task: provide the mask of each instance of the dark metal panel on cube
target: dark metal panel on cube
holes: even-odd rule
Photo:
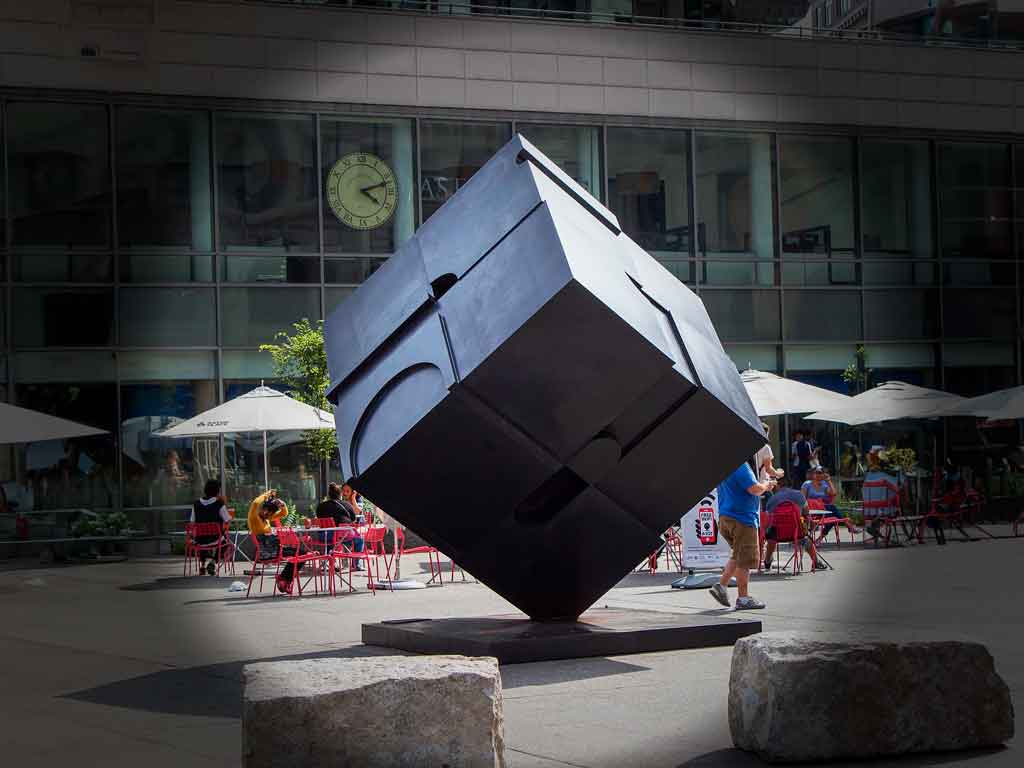
[[[621,231],[615,216],[518,134],[345,302],[328,317],[325,333],[342,468],[353,486],[535,620],[574,619],[658,545],[660,534],[698,499],[766,442],[757,416],[699,298]]]

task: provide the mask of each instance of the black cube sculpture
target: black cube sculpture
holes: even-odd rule
[[[616,217],[521,136],[515,136],[328,319],[325,332],[342,469],[354,487],[535,620],[574,619],[658,546],[660,534],[698,499],[763,445],[766,438],[734,365],[725,354],[700,299],[620,230]]]

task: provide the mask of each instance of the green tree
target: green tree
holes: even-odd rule
[[[274,337],[277,343],[260,345],[260,350],[271,353],[275,378],[279,380],[288,395],[301,402],[326,410],[331,410],[326,396],[330,382],[323,333],[323,321],[317,321],[315,325],[305,318],[293,325],[293,333],[280,332]],[[304,431],[302,435],[303,442],[310,452],[323,464],[335,456],[338,449],[335,431],[330,429]],[[325,492],[326,474],[321,465],[321,493]]]

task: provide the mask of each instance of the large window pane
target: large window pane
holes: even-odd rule
[[[216,344],[215,315],[215,296],[213,288],[124,288],[119,291],[120,313],[120,344],[126,346],[211,346]]]
[[[14,244],[71,247],[104,247],[110,244],[110,180],[107,110],[104,106],[37,103],[12,103],[7,108],[10,200]]]
[[[698,249],[709,258],[733,257],[744,260],[774,258],[772,187],[773,166],[771,140],[768,135],[742,134],[698,133],[696,137],[696,204],[698,223]]]
[[[114,343],[114,331],[113,290],[96,288],[19,288],[13,292],[14,344],[21,347],[68,346],[106,346]]]
[[[1016,281],[1016,266],[1012,261],[996,262],[950,261],[943,264],[943,283],[949,285],[1014,285]]]
[[[121,428],[124,475],[125,506],[132,507],[187,505],[197,498],[206,479],[219,476],[219,441],[217,437],[168,439],[155,436],[154,432],[209,409],[217,405],[213,355],[209,352],[180,352],[176,353],[129,352],[121,354]]]
[[[793,261],[792,257],[782,263],[782,283],[787,286],[800,285],[857,285],[858,264],[853,260],[836,258],[823,261],[799,260]]]
[[[212,251],[212,210],[211,195],[209,113],[123,108],[116,112],[118,216],[119,245],[123,248],[170,246],[201,251]]]
[[[780,330],[779,309],[779,295],[777,291],[764,290],[744,291],[722,290],[708,290],[701,293],[701,297],[718,334],[722,340],[751,341],[759,340],[774,341],[778,339]]]
[[[109,253],[89,253],[69,251],[57,252],[49,251],[45,252],[35,251],[12,254],[12,278],[16,281],[29,282],[112,282],[113,255]]]
[[[936,264],[927,262],[865,261],[862,266],[864,285],[932,285],[936,283]]]
[[[340,287],[335,288],[325,288],[325,306],[327,315],[330,315],[338,305],[352,294],[355,290],[354,288]]]
[[[863,141],[862,146],[862,168],[861,185],[863,249],[865,256],[934,257],[932,237],[930,152],[927,142]]]
[[[363,282],[384,263],[387,257],[327,257],[324,266],[326,283],[338,283],[352,285],[357,285]]]
[[[859,293],[847,291],[825,291],[791,290],[785,292],[785,331],[787,340],[834,340],[857,339],[861,338],[861,302]]]
[[[853,222],[854,205],[851,140],[844,138],[783,137],[780,144],[781,221],[784,256],[788,258],[808,257],[827,258],[851,255],[855,246]]]
[[[217,115],[217,136],[220,236],[223,247],[236,250],[295,250],[314,251],[318,249],[316,211],[317,179],[312,118],[307,116],[272,117],[256,115],[224,115]]]
[[[180,282],[210,282],[214,281],[213,266],[213,259],[212,255],[122,252],[119,258],[120,278],[122,282],[147,283]]]
[[[251,347],[274,342],[276,334],[283,331],[291,333],[293,324],[304,318],[314,321],[320,319],[320,290],[316,288],[221,288],[221,325],[222,343],[226,346]]]
[[[118,502],[117,447],[117,385],[112,381],[101,381],[103,374],[112,372],[110,354],[97,366],[91,365],[96,354],[66,355],[61,368],[51,368],[55,360],[51,354],[39,360],[27,359],[28,355],[20,355],[15,369],[17,406],[106,430],[111,434],[57,440],[45,440],[18,446],[20,468],[18,497],[26,509],[55,511],[53,516],[39,522],[50,528],[50,535],[68,536],[80,509],[94,510],[114,507]]]
[[[594,127],[542,125],[521,123],[516,126],[518,131],[571,177],[598,199],[603,199],[600,154],[599,129]]]
[[[940,205],[943,255],[947,258],[1010,258],[1012,254],[1011,229],[1010,225],[1011,209],[1009,147],[1002,144],[946,144],[939,147]]]
[[[223,279],[227,282],[273,282],[320,283],[320,256],[266,255],[255,256],[235,254],[227,254],[220,259],[223,269]]]
[[[609,127],[608,132],[608,168],[610,208],[616,215],[624,232],[659,260],[668,261],[690,257],[690,208],[688,175],[689,135],[687,131]]]
[[[493,123],[442,122],[427,120],[420,123],[420,154],[422,169],[421,173],[420,192],[422,218],[424,222],[473,175],[510,137],[510,125],[506,123]]]
[[[952,338],[972,338],[1013,337],[1016,332],[1016,292],[1011,288],[958,288],[944,290],[943,299],[944,336]]]
[[[903,339],[930,338],[938,336],[938,293],[936,289],[922,290],[904,290],[895,291],[866,291],[864,295],[865,337],[869,339]]]
[[[776,284],[776,263],[772,261],[734,261],[730,260],[714,261],[701,261],[702,276],[701,281],[706,284],[713,285],[753,285],[770,286]]]
[[[778,354],[778,348],[774,345],[738,344],[725,344],[724,349],[739,371],[750,369],[765,371],[779,371]]]
[[[1017,383],[1014,350],[1012,343],[990,343],[948,344],[943,345],[943,358],[945,365],[945,386],[947,390],[966,397],[973,397],[1013,386]]]
[[[339,120],[323,118],[321,122],[321,167],[319,176],[323,191],[324,246],[326,251],[353,254],[390,254],[412,235],[415,225],[415,183],[412,121],[404,119],[357,120],[353,119]]]

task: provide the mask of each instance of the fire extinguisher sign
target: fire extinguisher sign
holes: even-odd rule
[[[684,567],[690,569],[722,568],[729,560],[730,548],[719,532],[719,523],[717,489],[713,489],[682,517],[681,526],[684,548]]]

